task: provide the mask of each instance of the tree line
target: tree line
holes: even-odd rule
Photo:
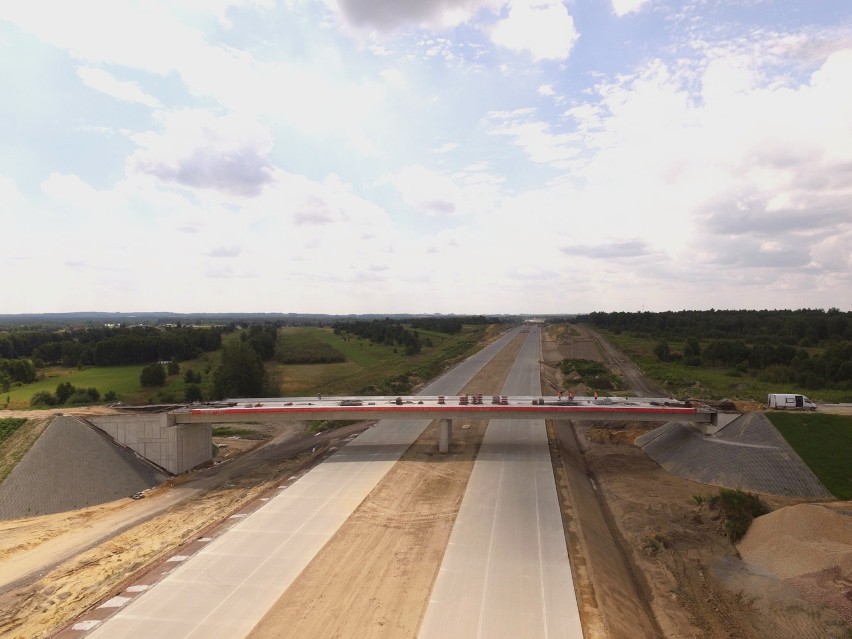
[[[0,335],[0,358],[30,359],[37,368],[44,365],[60,365],[69,367],[93,365],[99,366],[135,364],[175,359],[181,360],[194,358],[205,352],[217,351],[221,346],[222,328],[166,327],[137,326],[133,327],[109,327],[54,331],[15,331]]]
[[[653,336],[664,335],[670,338],[684,339],[694,337],[700,340],[713,339],[733,339],[740,338],[748,342],[764,337],[780,343],[804,347],[820,346],[828,342],[840,340],[852,340],[852,312],[843,312],[836,308],[832,308],[827,311],[819,309],[777,310],[728,310],[645,312],[595,312],[577,316],[576,322],[588,324],[618,333],[622,331]]]
[[[460,333],[464,325],[482,325],[499,323],[498,320],[479,315],[480,316],[438,317],[416,318],[408,322],[412,329],[419,329],[450,334],[456,334]]]
[[[24,384],[36,381],[37,377],[37,372],[35,367],[30,360],[23,358],[16,358],[14,359],[0,359],[0,391],[7,392],[15,381]]]

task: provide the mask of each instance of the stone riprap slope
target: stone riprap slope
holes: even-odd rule
[[[765,494],[808,498],[829,499],[833,497],[764,415],[758,411],[744,414],[713,436],[704,436],[687,424],[672,422],[638,437],[635,443],[664,468],[675,475],[703,483]]]
[[[166,476],[127,450],[117,445],[94,427],[76,418],[59,416],[49,426],[0,486],[0,519],[11,519],[64,512],[120,499],[160,484]]]

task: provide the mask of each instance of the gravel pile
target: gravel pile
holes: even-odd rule
[[[167,477],[129,451],[119,446],[96,428],[72,417],[57,417],[0,485],[0,520],[58,513],[104,503],[126,497],[160,484]]]
[[[741,556],[747,563],[761,567],[784,579],[839,567],[845,579],[852,581],[852,503],[847,510],[837,509],[817,504],[799,504],[778,510],[755,519],[747,533],[737,547]]]

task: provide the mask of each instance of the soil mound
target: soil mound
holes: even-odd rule
[[[765,494],[830,500],[832,496],[764,415],[757,413],[749,413],[740,417],[713,436],[705,436],[687,424],[670,422],[637,438],[635,442],[653,459],[672,474],[703,483]]]
[[[791,578],[832,568],[839,568],[844,579],[852,582],[852,504],[846,510],[831,508],[818,504],[798,504],[769,513],[754,520],[749,530],[737,547],[743,559],[747,562],[770,571],[782,579]]]
[[[160,484],[167,477],[128,450],[119,446],[96,428],[72,417],[56,417],[0,486],[0,520],[57,513],[99,504],[125,497]]]

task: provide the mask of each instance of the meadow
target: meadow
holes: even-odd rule
[[[464,328],[462,333],[454,335],[418,330],[422,338],[429,338],[431,345],[426,346],[416,355],[406,356],[402,347],[377,343],[344,334],[336,334],[330,329],[312,327],[306,328],[284,328],[281,332],[291,340],[301,338],[307,341],[317,340],[345,356],[345,362],[313,364],[288,364],[272,363],[267,367],[283,396],[366,394],[384,394],[382,390],[395,394],[392,387],[404,379],[413,384],[426,380],[438,374],[444,366],[472,353],[482,341],[483,326]]]
[[[660,361],[653,351],[659,340],[654,337],[644,337],[596,329],[620,351],[626,355],[649,377],[671,392],[674,397],[718,400],[725,398],[756,401],[766,403],[768,393],[779,393],[792,392],[805,394],[812,400],[822,402],[852,402],[852,390],[793,388],[761,379],[757,373],[744,368],[701,366],[688,366],[680,361]],[[685,341],[670,339],[669,344],[673,352],[682,352]]]

